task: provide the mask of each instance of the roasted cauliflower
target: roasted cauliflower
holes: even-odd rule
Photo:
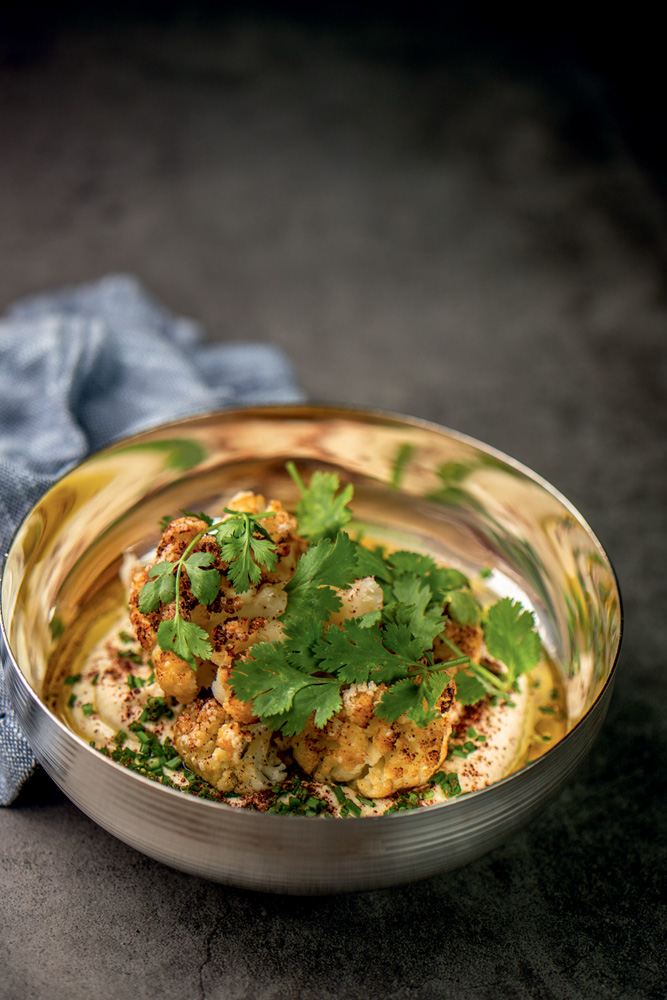
[[[211,565],[221,574],[221,584],[215,600],[205,607],[194,597],[186,575],[181,578],[180,612],[212,637],[230,620],[274,619],[285,610],[286,599],[283,588],[293,574],[298,559],[306,544],[296,533],[296,520],[275,500],[267,506],[262,495],[250,493],[239,493],[230,501],[229,510],[256,513],[268,509],[275,514],[266,520],[267,530],[276,546],[276,565],[270,573],[264,573],[260,582],[238,595],[225,575],[228,565],[221,558],[219,546],[214,538],[206,534],[199,538],[192,549],[193,553],[209,553],[212,557]],[[129,599],[130,617],[135,634],[143,649],[151,655],[156,677],[165,694],[185,704],[192,702],[204,687],[211,687],[218,665],[214,656],[210,661],[198,659],[196,672],[172,650],[162,650],[158,644],[158,629],[161,622],[173,620],[175,613],[175,602],[160,605],[159,610],[147,613],[140,610],[140,594],[149,579],[150,570],[160,562],[177,563],[193,540],[208,527],[206,522],[194,516],[186,515],[172,520],[163,533],[154,557],[147,565],[137,564],[131,577]],[[238,653],[244,646],[237,642],[232,644],[234,654]],[[214,649],[220,650],[220,643],[213,640]],[[274,631],[273,638],[279,637]]]
[[[175,748],[187,767],[220,792],[241,791],[257,791],[271,787],[285,777],[285,768],[271,739],[272,733],[261,723],[245,724],[234,719],[213,696],[197,700],[186,706],[176,721],[173,740]]]
[[[444,761],[452,726],[449,717],[456,687],[450,682],[438,705],[441,715],[422,729],[405,716],[390,724],[377,717],[374,710],[386,687],[371,682],[364,685],[351,685],[343,692],[343,708],[321,729],[316,728],[311,719],[303,732],[291,740],[291,748],[295,759],[302,769],[318,781],[329,782],[344,782],[364,796],[371,798],[382,798],[404,789],[416,787],[426,782]]]

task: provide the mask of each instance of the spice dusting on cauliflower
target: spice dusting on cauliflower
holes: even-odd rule
[[[131,767],[153,752],[146,767],[162,775],[170,757],[170,780],[200,794],[227,796],[227,801],[278,811],[358,815],[363,804],[391,812],[419,790],[418,805],[458,794],[460,762],[485,739],[466,723],[471,706],[505,705],[522,695],[518,677],[538,664],[541,649],[532,614],[506,598],[484,612],[463,573],[439,566],[427,555],[371,549],[349,534],[351,486],[341,489],[336,475],[315,471],[307,488],[291,462],[287,467],[301,493],[294,513],[252,491],[238,494],[225,507],[219,519],[186,511],[166,524],[153,559],[134,565],[128,590],[134,659],[143,666],[143,684],[151,684],[175,720],[161,744],[144,713],[129,722],[139,752],[107,738],[104,751]]]

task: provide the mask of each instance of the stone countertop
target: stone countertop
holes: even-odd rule
[[[208,1000],[357,1000],[655,998],[664,996],[667,946],[664,901],[667,819],[666,689],[667,331],[665,206],[623,143],[594,74],[566,59],[537,60],[453,29],[435,42],[377,25],[362,30],[276,17],[235,17],[218,21],[69,27],[37,56],[0,69],[0,183],[0,307],[25,294],[122,270],[134,273],[171,308],[201,320],[212,339],[267,340],[286,348],[311,399],[382,407],[429,418],[488,442],[530,466],[565,493],[592,525],[615,564],[624,598],[627,627],[611,712],[589,758],[565,792],[514,840],[462,870],[415,885],[342,897],[288,898],[234,890],[171,871],[112,838],[81,814],[42,773],[0,817],[0,995],[3,1000],[202,997]]]

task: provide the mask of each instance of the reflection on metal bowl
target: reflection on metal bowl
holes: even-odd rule
[[[324,893],[382,887],[422,878],[466,864],[509,838],[562,789],[586,755],[601,726],[608,707],[621,636],[622,616],[618,587],[608,557],[578,512],[547,483],[505,455],[462,435],[415,419],[333,407],[292,406],[244,409],[204,415],[162,426],[117,443],[83,462],[52,487],[21,524],[6,559],[1,594],[3,633],[10,655],[9,684],[16,711],[39,760],[71,800],[106,830],[148,855],[178,869],[239,887],[281,892]],[[490,566],[498,592],[517,596],[534,611],[545,648],[561,674],[567,706],[567,733],[541,757],[484,790],[436,806],[382,816],[334,820],[254,812],[184,795],[120,766],[91,748],[48,709],[43,699],[53,653],[61,634],[74,628],[97,594],[117,575],[124,551],[146,552],[156,541],[158,519],[168,511],[204,508],[221,495],[246,487],[293,504],[296,490],[284,467],[291,458],[302,468],[332,468],[355,487],[354,516],[391,543],[417,547],[472,574]]]

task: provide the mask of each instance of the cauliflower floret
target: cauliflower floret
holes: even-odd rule
[[[193,671],[189,663],[173,652],[164,652],[158,646],[152,657],[152,663],[155,673],[155,678],[165,694],[173,697],[184,705],[190,702],[198,695],[201,686],[198,681],[197,673]]]
[[[455,686],[450,682],[438,704],[441,715],[422,729],[404,715],[392,724],[377,717],[374,710],[386,687],[370,683],[349,686],[344,693],[342,709],[321,729],[317,729],[311,717],[304,731],[291,739],[290,744],[294,758],[304,771],[320,782],[344,782],[364,796],[375,798],[385,797],[403,789],[416,787],[426,782],[444,761],[452,725],[449,717],[454,697]]]
[[[211,553],[213,558],[212,566],[222,575],[219,591],[213,602],[205,606],[199,603],[192,593],[187,572],[181,575],[179,610],[182,616],[205,630],[217,654],[224,648],[236,654],[244,650],[250,642],[264,640],[273,641],[281,637],[275,630],[256,635],[260,626],[282,614],[288,601],[283,588],[293,574],[298,559],[306,543],[296,535],[296,520],[276,500],[267,505],[264,496],[250,492],[236,495],[229,505],[230,509],[255,513],[271,510],[276,515],[266,519],[265,524],[277,547],[277,565],[271,573],[264,567],[260,581],[242,594],[237,594],[226,576],[227,564],[221,560],[219,547],[214,537],[205,534],[196,542],[193,551]],[[189,514],[172,520],[164,531],[153,559],[148,565],[136,563],[131,571],[129,603],[132,626],[142,648],[151,653],[157,679],[165,694],[183,703],[190,703],[203,688],[212,685],[218,665],[215,654],[211,661],[198,660],[196,672],[171,650],[163,651],[158,644],[157,633],[161,622],[174,619],[176,602],[161,605],[155,612],[142,612],[139,608],[140,591],[148,581],[151,568],[159,562],[177,562],[194,539],[209,527],[204,520]],[[250,621],[249,635],[232,634],[232,622]],[[229,633],[223,644],[216,636],[226,627]],[[243,710],[241,722],[249,719],[249,711]]]
[[[229,792],[238,789],[246,791],[261,791],[284,779],[285,767],[271,741],[271,732],[260,723],[245,725],[233,719],[216,699],[209,697],[197,701],[185,707],[175,724],[173,741],[175,749],[188,767],[220,792]]]
[[[383,607],[383,590],[373,577],[368,576],[358,579],[348,590],[338,590],[337,593],[342,603],[340,611],[333,613],[330,618],[331,624],[340,625],[344,620],[360,616],[369,612],[378,610]]]
[[[212,657],[212,662],[217,668],[216,676],[212,684],[212,693],[234,719],[241,722],[249,723],[258,721],[250,703],[242,701],[232,691],[229,680],[236,656],[243,659],[243,654],[254,642],[279,642],[283,637],[283,627],[281,622],[258,617],[254,619],[230,619],[215,629],[212,638],[215,651]]]
[[[151,652],[157,645],[157,631],[162,620],[174,619],[175,603],[161,606],[157,611],[145,613],[139,610],[139,596],[144,585],[148,582],[150,569],[159,562],[176,563],[196,536],[207,528],[206,522],[191,516],[183,516],[172,521],[166,528],[158,545],[154,559],[147,565],[138,565],[132,575],[129,602],[131,621],[138,641],[147,652]],[[213,604],[206,609],[197,603],[190,589],[188,578],[185,574],[181,579],[180,609],[182,613],[208,620],[214,612],[233,611],[235,606],[233,592],[223,577],[220,593]],[[210,552],[214,558],[213,564],[219,571],[223,568],[217,543],[213,537],[204,535],[196,544],[193,552]]]

